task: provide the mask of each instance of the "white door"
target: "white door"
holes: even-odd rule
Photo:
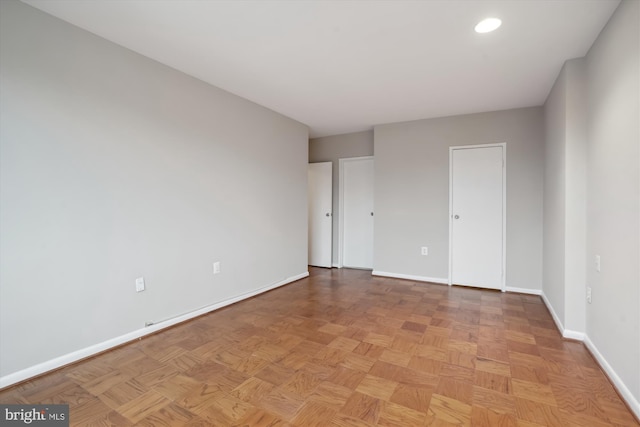
[[[505,144],[487,146],[451,147],[450,152],[451,171],[450,192],[450,284],[454,284],[504,290],[504,234],[505,230],[504,209],[504,152],[506,148]]]
[[[373,226],[374,222],[373,197],[374,161],[370,156],[366,158],[341,159],[342,211],[342,264],[346,267],[369,269],[373,269]]]
[[[330,268],[332,264],[332,162],[323,162],[321,163],[313,163],[308,165],[308,261],[309,265]]]

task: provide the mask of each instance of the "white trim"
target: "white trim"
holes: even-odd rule
[[[448,275],[447,282],[448,286],[452,286],[452,272],[453,268],[452,261],[453,243],[452,245],[453,239],[452,227],[453,207],[452,187],[453,177],[453,158],[452,147],[449,147],[449,193],[448,226]]]
[[[339,164],[338,179],[338,257],[337,261],[338,268],[343,268],[343,249],[344,217],[343,211],[344,203],[344,186],[343,182],[344,174],[344,159],[340,158],[342,159],[338,159]]]
[[[333,213],[334,209],[333,202],[333,161],[327,161],[321,162],[308,163],[308,173],[307,177],[308,181],[308,251],[308,265],[311,265],[324,268],[331,268],[333,260]],[[313,261],[318,263],[311,264],[311,251],[312,241],[317,240],[321,241],[324,240],[323,232],[318,233],[317,227],[311,227],[312,222],[311,219],[313,215],[309,209],[312,198],[315,203],[327,194],[323,194],[324,187],[321,191],[316,191],[318,187],[323,187],[326,183],[319,184],[318,181],[323,181],[327,170],[321,171],[327,164],[329,167],[329,179],[330,183],[329,188],[330,197],[329,206],[329,213],[323,211],[320,215],[326,215],[330,217],[329,259],[327,263],[320,265],[323,260],[324,262],[323,250],[319,250],[320,254],[316,254]],[[320,170],[320,173],[311,174],[312,167],[316,170]],[[312,181],[309,177],[313,175],[317,177]],[[322,201],[320,200],[320,205],[323,205]]]
[[[562,322],[548,299],[542,291],[541,296],[545,305],[551,314],[555,324],[557,328],[563,337],[564,338],[576,340],[581,341],[585,341],[586,335],[584,332],[575,331],[571,330],[565,328]]]
[[[343,248],[344,242],[344,163],[352,161],[375,160],[374,156],[362,156],[358,157],[342,158],[338,159],[339,166],[338,187],[339,194],[338,201],[338,209],[339,213],[338,218],[338,260],[337,267],[340,268],[344,267],[343,256],[344,252]]]
[[[507,164],[507,156],[506,152],[507,146],[506,142],[501,143],[496,143],[456,146],[449,146],[449,248],[448,277],[447,284],[451,287],[453,268],[452,262],[453,240],[452,228],[453,226],[453,199],[452,195],[453,171],[453,151],[460,149],[488,148],[493,147],[501,147],[503,164],[502,175],[502,208],[503,215],[502,228],[502,273],[501,286],[500,290],[505,293],[506,289],[506,242],[507,238],[506,234],[507,210],[507,198],[506,187],[507,176],[506,172]]]
[[[309,276],[309,272],[304,272],[286,279],[240,295],[206,306],[191,312],[174,317],[105,341],[67,354],[13,373],[0,377],[0,390],[11,385],[48,372],[89,357],[126,343],[185,321],[243,300],[304,278]]]
[[[332,263],[332,268],[342,268],[342,266],[340,264],[336,263]]]
[[[622,397],[628,405],[637,418],[640,419],[640,403],[633,395],[625,384],[616,373],[614,369],[608,363],[603,355],[599,351],[593,342],[589,338],[587,334],[584,339],[584,343],[590,351],[600,366],[605,372],[613,383]]]
[[[558,315],[556,313],[553,307],[548,299],[544,293],[543,291],[541,295],[541,296],[544,303],[547,308],[551,314],[555,324],[558,329],[563,336],[564,336],[564,330],[565,332],[564,326]]]
[[[636,417],[640,420],[640,402],[636,399],[628,388],[597,348],[586,333],[579,332],[565,329],[546,296],[543,291],[541,296],[552,316],[556,325],[564,338],[573,339],[582,341],[589,350],[602,370],[606,373],[608,377]]]
[[[565,329],[562,335],[565,338],[584,342],[586,338],[586,334],[585,333],[571,330]]]
[[[535,289],[523,288],[507,286],[504,291],[509,292],[526,294],[533,295],[538,295],[538,296],[542,295],[542,290]]]
[[[411,275],[396,273],[377,271],[372,271],[372,275],[376,276],[380,276],[394,278],[402,279],[419,281],[424,282],[428,282],[440,284],[448,284],[448,278],[436,278],[421,276]]]

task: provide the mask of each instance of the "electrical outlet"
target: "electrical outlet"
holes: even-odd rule
[[[221,262],[214,262],[213,265],[213,274],[219,274],[221,270],[220,263]]]
[[[597,272],[600,272],[601,270],[601,259],[600,255],[595,255],[595,268]]]
[[[144,277],[140,277],[135,280],[136,290],[136,292],[141,292],[145,290],[145,286]]]
[[[421,255],[425,256],[428,255],[428,247],[421,247]]]
[[[587,296],[586,294],[587,301],[588,303],[592,303],[592,288],[588,286],[587,289]]]

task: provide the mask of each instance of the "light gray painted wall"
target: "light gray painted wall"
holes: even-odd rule
[[[543,289],[544,293],[559,319],[564,325],[565,317],[565,222],[566,216],[565,207],[566,185],[565,181],[566,145],[566,69],[563,67],[544,105],[545,123],[545,153],[544,204],[543,277]]]
[[[566,124],[565,157],[565,260],[565,314],[564,325],[566,330],[584,333],[586,328],[586,201],[586,118],[587,110],[586,75],[586,61],[583,57],[567,61],[564,67],[566,75],[566,108],[565,112]]]
[[[364,131],[355,133],[338,135],[311,139],[309,142],[309,163],[324,162],[332,161],[333,167],[333,241],[332,256],[334,265],[338,265],[339,225],[339,159],[356,157],[373,156],[373,131]]]
[[[157,321],[237,296],[306,272],[307,268],[307,193],[308,127],[132,52],[18,2],[1,2],[0,210],[0,337],[0,372],[2,376],[142,328],[146,321]],[[139,294],[134,291],[134,279],[144,275],[148,290]],[[212,261],[221,261],[221,274],[212,276]]]
[[[546,139],[545,146],[544,227],[543,291],[564,329],[585,334],[585,299],[586,277],[585,253],[586,235],[586,121],[585,59],[567,60],[561,71],[544,106]]]
[[[640,139],[640,65],[640,1],[625,0],[620,5],[587,54],[588,119],[587,133],[587,282],[593,289],[593,304],[587,305],[586,318],[588,336],[638,401],[640,401],[640,320],[639,314],[640,268]],[[597,253],[602,257],[601,273],[595,272],[593,259]]]
[[[542,290],[542,238],[544,154],[543,108],[537,107],[511,110],[382,125],[374,127],[375,169],[375,198],[376,213],[374,247],[374,269],[382,272],[442,279],[448,278],[448,234],[449,172],[449,146],[507,142],[507,209],[506,276],[507,286],[537,290]],[[420,256],[420,246],[429,246],[429,256]]]

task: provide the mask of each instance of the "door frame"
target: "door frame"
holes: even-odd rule
[[[364,160],[374,160],[374,156],[361,156],[361,157],[339,158],[339,187],[338,208],[339,212],[338,219],[338,268],[343,268],[344,240],[344,166],[345,162],[359,161]]]
[[[507,218],[506,213],[506,178],[507,158],[506,153],[507,145],[505,141],[501,143],[494,143],[470,145],[452,146],[449,147],[449,257],[448,280],[448,285],[452,287],[453,263],[453,214],[453,151],[463,149],[487,148],[496,147],[502,147],[502,159],[503,163],[502,174],[502,257],[501,293],[506,291],[506,222]]]
[[[329,183],[330,199],[329,210],[326,214],[330,217],[329,244],[329,259],[327,265],[312,264],[310,249],[313,241],[312,237],[310,220],[312,213],[309,207],[312,195],[308,190],[307,198],[308,196],[308,245],[308,257],[307,261],[308,265],[327,268],[331,268],[333,259],[333,163],[329,161],[327,162],[318,162],[308,163],[307,169],[308,171],[308,178],[312,165],[324,169],[326,165],[329,169],[328,177],[330,181]],[[308,186],[310,185],[310,181],[308,181]]]

